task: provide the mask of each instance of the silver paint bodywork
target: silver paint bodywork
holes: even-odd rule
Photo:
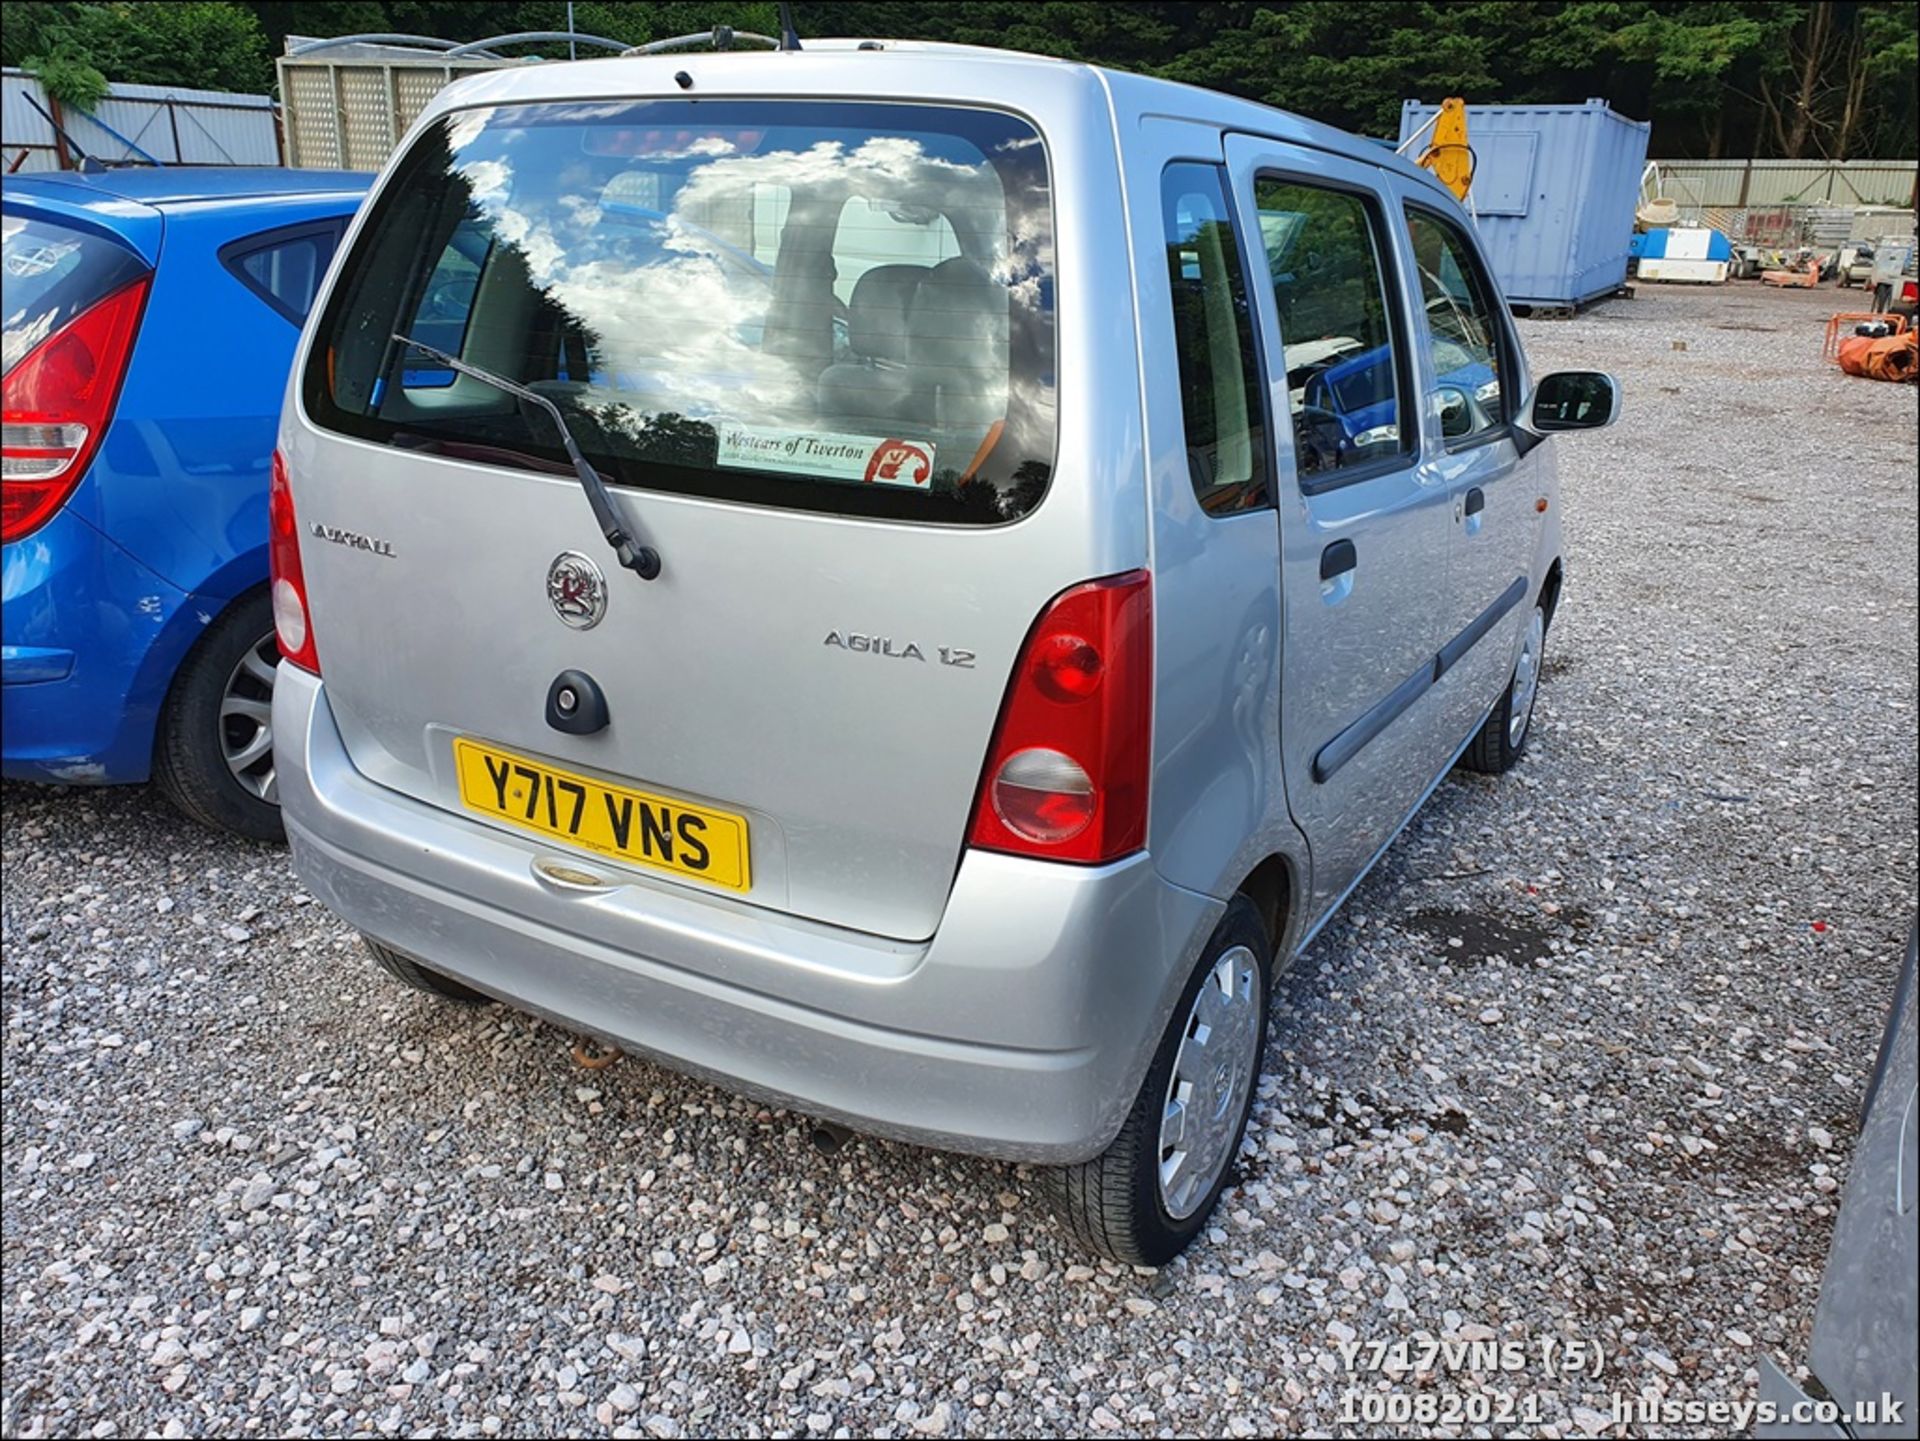
[[[1276,858],[1292,892],[1274,941],[1286,959],[1314,932],[1444,774],[1498,696],[1561,540],[1550,443],[1522,452],[1510,435],[1450,453],[1430,404],[1406,468],[1308,496],[1294,481],[1285,376],[1272,386],[1273,509],[1218,519],[1201,512],[1188,476],[1159,203],[1160,171],[1177,158],[1225,164],[1249,235],[1252,175],[1268,168],[1370,188],[1391,217],[1407,199],[1457,215],[1451,195],[1406,162],[1333,129],[1211,92],[1022,55],[906,44],[871,53],[812,42],[804,52],[593,61],[492,72],[442,90],[419,123],[455,108],[524,101],[679,94],[673,72],[688,71],[697,96],[898,97],[1001,108],[1031,119],[1048,146],[1055,200],[1058,446],[1047,498],[1023,520],[997,527],[929,527],[621,489],[617,501],[665,560],[654,583],[607,566],[607,612],[590,631],[563,627],[545,595],[549,563],[566,550],[600,554],[575,481],[387,448],[318,429],[301,410],[298,356],[280,435],[301,523],[349,527],[390,541],[394,560],[326,544],[302,547],[322,682],[294,672],[274,701],[284,809],[299,871],[320,897],[370,935],[485,990],[685,1068],[869,1130],[999,1155],[1067,1161],[1100,1152],[1117,1129],[1193,961],[1232,894]],[[1156,675],[1148,850],[1105,868],[1062,865],[968,850],[965,831],[1013,658],[1045,602],[1074,582],[1142,567],[1152,573]],[[753,833],[753,893],[741,900],[573,854],[460,811],[450,751],[467,733],[586,772],[744,812]],[[1313,779],[1314,754],[1495,599],[1519,575],[1528,597],[1328,782]],[[604,685],[616,726],[604,735],[560,735],[542,721],[548,682],[565,667],[587,669]],[[1319,579],[1320,553],[1337,538],[1353,539],[1361,559],[1343,587]],[[571,891],[546,883],[535,861],[558,855],[606,883]],[[1253,286],[1262,349],[1283,353],[1271,291]],[[1476,485],[1489,503],[1469,528],[1459,499]],[[1416,387],[1428,396],[1437,381],[1415,344]],[[1395,224],[1400,275],[1411,274],[1404,227]],[[1408,280],[1405,322],[1424,323]]]

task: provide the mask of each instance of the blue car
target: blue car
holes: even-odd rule
[[[1398,421],[1391,349],[1385,346],[1337,361],[1318,371],[1306,385],[1305,402],[1339,418],[1346,442],[1358,450],[1377,444],[1398,445]],[[1497,422],[1499,386],[1493,369],[1456,341],[1437,334],[1430,341],[1442,386],[1460,392],[1465,424],[1476,430]]]
[[[9,177],[0,205],[4,402],[0,492],[2,752],[6,777],[72,783],[157,782],[185,812],[205,822],[262,840],[280,837],[269,708],[277,658],[268,593],[268,482],[278,411],[298,331],[339,239],[372,177],[338,172],[182,167]]]

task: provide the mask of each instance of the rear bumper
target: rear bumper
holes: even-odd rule
[[[1118,1132],[1186,975],[1224,903],[1164,882],[1146,855],[1094,870],[967,852],[937,934],[927,942],[898,942],[808,921],[585,861],[612,883],[589,893],[565,890],[540,877],[532,863],[555,849],[376,786],[351,766],[318,679],[284,666],[276,685],[274,722],[282,804],[297,871],[316,896],[365,933],[479,989],[687,1073],[877,1135],[1009,1159],[1066,1162],[1097,1155]]]

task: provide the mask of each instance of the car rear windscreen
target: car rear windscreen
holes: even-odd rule
[[[4,329],[0,341],[0,375],[11,371],[18,362],[80,312],[144,274],[148,268],[136,254],[109,239],[10,209],[0,216],[0,274],[4,274]]]
[[[422,134],[382,189],[323,309],[303,375],[302,399],[314,423],[358,437],[484,463],[565,467],[565,450],[543,409],[445,365],[411,340],[538,392],[559,406],[587,458],[613,483],[769,506],[948,523],[1000,523],[1038,505],[1051,473],[1056,433],[1051,201],[1045,147],[1027,121],[989,110],[871,102],[679,100],[505,106],[452,112]]]

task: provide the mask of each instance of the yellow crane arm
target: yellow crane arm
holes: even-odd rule
[[[1449,97],[1443,101],[1435,121],[1431,140],[1417,162],[1432,173],[1464,203],[1473,178],[1474,160],[1469,146],[1465,101],[1458,97]]]

